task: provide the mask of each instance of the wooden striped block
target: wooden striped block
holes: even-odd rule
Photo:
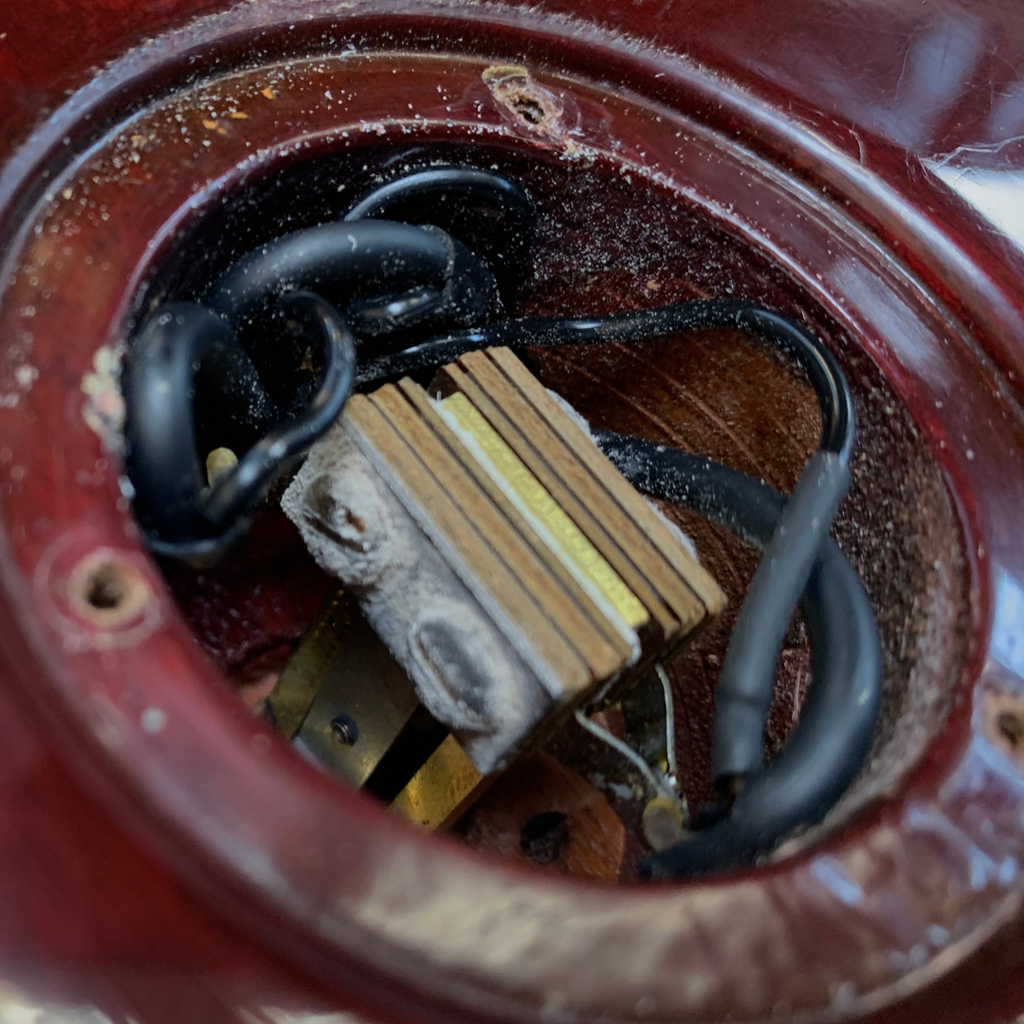
[[[580,424],[550,395],[509,349],[469,353],[440,371],[428,391],[409,379],[350,400],[343,423],[379,469],[392,491],[463,582],[493,614],[496,625],[522,651],[525,644],[539,678],[559,705],[575,707],[629,679],[667,653],[725,605],[724,595],[678,534],[607,460]]]

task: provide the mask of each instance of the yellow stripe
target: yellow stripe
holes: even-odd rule
[[[631,628],[637,629],[650,619],[647,610],[608,563],[536,478],[464,394],[457,392],[442,401],[441,406],[454,417],[462,429],[476,440],[488,460],[482,465],[492,476],[499,475],[547,530],[547,540],[564,561],[568,561],[590,580]]]

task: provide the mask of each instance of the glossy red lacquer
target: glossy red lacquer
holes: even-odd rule
[[[4,242],[0,456],[3,513],[0,732],[0,973],[40,1001],[96,1005],[117,1019],[220,1021],[348,1009],[372,1019],[404,1021],[831,1019],[868,1014],[878,1021],[1005,1021],[1022,1013],[1024,770],[997,721],[1024,708],[1024,544],[1018,524],[1024,489],[1022,261],[1009,208],[1024,169],[1024,12],[1003,4],[631,3],[508,5],[325,3],[39,3],[0,12],[0,229]],[[111,361],[143,287],[186,229],[244,187],[299,161],[407,140],[498,146],[542,160],[588,160],[685,204],[782,272],[836,339],[857,347],[890,385],[943,474],[961,529],[969,636],[947,720],[912,771],[838,830],[759,871],[670,887],[589,887],[477,857],[457,844],[415,832],[306,765],[245,711],[196,644],[134,530],[109,441],[119,413]],[[115,562],[144,595],[123,621],[99,618],[77,601],[76,583],[92,558]],[[492,95],[481,72],[496,62],[521,64],[558,116],[538,127]]]

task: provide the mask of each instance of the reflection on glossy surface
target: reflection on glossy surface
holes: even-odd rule
[[[0,1024],[140,1024],[132,1014],[117,1014],[116,1019],[87,1003],[75,1004],[51,1000],[44,1003],[38,1001],[24,991],[6,982],[0,982]],[[255,1008],[239,1008],[236,1024],[373,1024],[368,1019],[343,1011],[316,1012],[270,1007]],[[182,1020],[180,1024],[193,1024],[188,1020]]]
[[[1019,676],[1024,677],[1024,585],[1004,570],[998,573],[996,585],[996,607],[990,643],[990,656],[1004,667]]]
[[[9,983],[0,983],[0,1024],[114,1024],[110,1017],[95,1007],[87,1004],[73,1005],[51,1002],[45,1005],[37,1002],[26,993],[16,988]]]
[[[946,736],[910,786],[829,846],[750,880],[651,894],[551,891],[413,842],[355,808],[349,823],[310,781],[306,798],[328,809],[300,818],[296,790],[276,784],[295,767],[277,761],[264,736],[221,735],[221,709],[184,644],[164,648],[160,665],[95,666],[95,708],[116,715],[116,741],[140,743],[156,780],[157,750],[209,704],[218,742],[234,758],[222,778],[195,765],[195,748],[182,746],[204,787],[240,785],[241,799],[212,820],[226,830],[237,807],[251,812],[236,850],[255,876],[252,822],[264,820],[284,877],[320,884],[322,857],[347,858],[341,884],[328,877],[308,905],[355,913],[404,939],[421,929],[423,949],[465,955],[466,973],[454,982],[452,961],[418,961],[422,985],[401,990],[404,1019],[440,1019],[439,1000],[459,1004],[473,971],[505,981],[514,967],[548,1010],[566,999],[578,1017],[722,1019],[726,1013],[760,1019],[813,1005],[829,1016],[861,999],[860,1010],[914,997],[886,1021],[1012,1020],[1024,1006],[1015,972],[1021,943],[1004,925],[1021,901],[1021,772],[975,728],[970,676]],[[903,391],[965,500],[965,533],[977,553],[970,583],[978,590],[975,646],[993,675],[1019,686],[1023,558],[1018,530],[1021,444],[1016,407],[1002,401],[969,336],[987,306],[947,251],[960,244],[977,281],[1004,271],[1019,301],[1020,279],[971,220],[951,224],[941,200],[955,190],[1004,232],[1014,233],[1001,196],[1024,164],[1024,10],[1019,2],[816,0],[662,2],[546,0],[543,15],[559,11],[655,42],[663,63],[643,68],[644,54],[606,38],[580,77],[599,72],[685,109],[752,149],[762,143],[753,121],[769,108],[786,129],[813,131],[833,145],[826,157],[775,141],[765,146],[776,165],[802,168],[803,212],[779,217],[777,196],[766,182],[723,190],[721,173],[708,171],[708,193],[741,229],[763,233],[766,250],[826,299]],[[0,686],[0,907],[0,950],[7,964],[48,957],[106,993],[129,987],[151,1021],[169,1020],[168,995],[202,1004],[203,1020],[268,1024],[353,1024],[345,1015],[259,1009],[268,1005],[324,1005],[309,994],[315,972],[300,973],[260,932],[210,908],[85,788],[44,723]],[[21,140],[107,59],[221,1],[41,0],[4,11],[0,42],[0,140]],[[44,334],[45,305],[27,300],[16,307],[31,310],[39,385],[15,394],[33,453],[1,470],[9,500],[36,490],[31,522],[13,540],[33,544],[40,516],[108,515],[110,493],[39,485],[51,473],[91,475],[99,453],[79,424],[60,446],[69,407],[51,366],[67,367],[88,317],[75,313]],[[942,227],[929,243],[957,324],[907,306],[932,295],[890,267],[891,305],[881,271],[849,269],[862,237],[816,220],[815,197],[829,192],[816,175],[837,152],[862,175],[848,216],[862,220],[864,195],[878,198],[865,236],[906,243],[907,210]],[[664,175],[698,178],[708,160],[667,137],[660,164],[651,154],[668,127],[657,119],[622,122],[630,158]],[[480,44],[485,51],[529,52],[514,33],[530,22],[551,65],[571,64],[565,27],[521,8]],[[98,699],[123,682],[161,690],[173,726],[159,739],[130,729],[132,707]],[[26,693],[46,691],[51,681],[18,629],[0,630],[5,665],[19,665]],[[261,82],[248,117],[231,125],[249,140],[259,128],[256,108],[299,120],[302,112]],[[629,986],[613,984],[628,957],[613,956],[615,942],[636,958],[625,966],[656,974],[639,1003],[612,1006]],[[691,65],[667,52],[692,54],[713,71],[691,97],[680,84]],[[306,1],[332,28],[368,8]],[[115,968],[145,961],[174,964],[176,983]],[[142,243],[145,215],[134,208],[115,257]],[[1019,351],[1022,335],[997,316],[990,331],[1005,351]],[[17,1024],[56,1024],[23,999],[12,1003]],[[714,88],[740,112],[731,126],[715,122]],[[343,981],[355,988],[379,977],[359,959]],[[441,935],[431,899],[450,917],[460,898],[469,905]],[[987,963],[963,962],[1002,926]],[[486,6],[450,5],[451,19],[486,17]],[[464,930],[474,915],[494,918],[480,941]],[[222,153],[229,139],[195,131],[209,153]],[[238,17],[272,17],[276,6],[248,4]],[[49,142],[59,150],[68,123],[55,116]],[[239,1006],[238,976],[251,979],[252,997]],[[50,235],[40,233],[37,253],[57,255]],[[296,845],[298,828],[331,840]],[[283,20],[290,40],[315,30]],[[390,67],[382,99],[403,86]],[[469,46],[461,25],[443,45]],[[518,899],[535,907],[508,924]],[[174,50],[164,39],[137,57]],[[351,851],[357,841],[373,844],[362,861]],[[107,285],[80,290],[98,304]],[[528,953],[508,965],[516,939]],[[934,989],[952,963],[961,972]],[[76,388],[83,366],[63,376]],[[98,329],[112,321],[114,295]],[[71,1023],[107,1024],[94,1014]],[[309,34],[287,52],[312,47]]]
[[[274,1008],[263,1008],[258,1014],[250,1013],[243,1013],[243,1019],[248,1024],[293,1024],[371,1024],[367,1019],[343,1012],[337,1011],[323,1013],[285,1010]]]
[[[1024,251],[1024,170],[1013,167],[1005,169],[987,169],[925,159],[924,164],[982,216]]]
[[[912,192],[925,177],[915,164],[918,160],[988,222],[1024,249],[1024,5],[1010,1],[985,5],[947,0],[842,0],[823,5],[812,0],[782,0],[771,5],[771,16],[764,4],[750,3],[731,13],[727,26],[711,22],[710,4],[696,4],[687,40],[700,39],[702,49],[726,54],[730,62],[783,89],[806,106],[806,116],[821,132],[848,134],[850,154],[867,167],[880,166],[879,142],[906,152],[905,187]],[[668,38],[678,34],[667,17],[662,33]]]

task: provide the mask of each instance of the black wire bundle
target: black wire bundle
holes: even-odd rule
[[[703,300],[610,316],[586,318],[529,318],[480,324],[513,299],[537,219],[529,196],[505,178],[472,168],[433,168],[393,181],[361,199],[342,222],[291,234],[239,260],[212,285],[201,303],[177,303],[160,308],[135,337],[124,377],[128,471],[136,492],[136,512],[155,551],[181,558],[216,552],[245,530],[245,512],[260,499],[273,479],[325,432],[338,416],[353,385],[363,386],[445,365],[467,351],[492,346],[523,347],[628,342],[719,326],[751,331],[793,356],[814,387],[822,412],[822,440],[788,499],[747,475],[691,453],[604,431],[595,439],[629,481],[646,493],[687,507],[731,530],[764,552],[735,624],[716,689],[712,760],[713,782],[722,795],[722,814],[684,842],[645,861],[640,868],[649,878],[691,875],[751,863],[794,829],[820,821],[856,776],[869,747],[880,702],[880,648],[874,619],[861,583],[828,532],[850,482],[849,464],[855,441],[855,413],[848,385],[835,359],[814,334],[771,310],[740,300]],[[786,629],[799,604],[811,639],[813,684],[796,730],[770,766],[763,763],[763,735],[772,700],[775,670]],[[321,357],[318,381],[311,402],[283,409],[275,403],[239,337],[291,330],[294,352],[312,340]],[[208,489],[197,450],[195,402],[201,392],[212,396],[221,435],[233,437],[244,453],[234,470]],[[442,332],[416,343],[413,339],[440,327]]]

